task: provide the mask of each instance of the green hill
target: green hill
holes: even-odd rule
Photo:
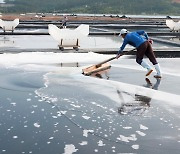
[[[95,13],[108,14],[157,14],[178,15],[180,14],[180,3],[173,3],[172,0],[5,0],[6,4],[7,4],[12,7],[0,7],[0,12],[5,13],[17,13],[38,12],[44,12],[49,13],[47,12],[69,13],[90,13],[97,14]]]

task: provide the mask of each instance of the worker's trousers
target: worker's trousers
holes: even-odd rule
[[[146,55],[152,63],[153,65],[157,64],[156,58],[151,45],[149,42],[150,41],[147,41],[142,44],[137,48],[136,57],[136,62],[139,64],[143,63],[142,62],[142,58],[143,60],[144,55]]]

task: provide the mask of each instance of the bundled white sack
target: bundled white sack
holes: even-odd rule
[[[60,49],[63,49],[63,47],[71,47],[75,48],[79,47],[79,43],[82,38],[83,40],[83,37],[87,37],[89,34],[89,25],[82,24],[78,27],[75,29],[70,29],[66,28],[62,29],[58,28],[56,25],[50,24],[48,26],[49,33],[59,44]]]
[[[19,19],[16,19],[12,21],[5,21],[1,19],[0,20],[0,28],[1,26],[4,32],[9,31],[13,32],[16,27],[17,27],[19,23]]]
[[[170,30],[175,31],[180,31],[180,20],[179,22],[175,22],[172,20],[168,19],[167,21],[166,19],[166,24],[168,28],[169,26]]]

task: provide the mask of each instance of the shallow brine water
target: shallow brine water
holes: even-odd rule
[[[21,53],[18,54],[4,54],[0,56],[1,71],[0,72],[1,78],[0,91],[1,89],[0,112],[1,117],[0,124],[0,128],[1,132],[0,137],[0,145],[1,153],[26,153],[47,154],[52,153],[56,154],[63,153],[120,153],[171,153],[169,152],[178,153],[179,149],[180,138],[179,134],[180,128],[180,115],[179,110],[180,90],[178,85],[180,73],[178,68],[180,61],[178,58],[172,59],[158,59],[161,65],[164,77],[160,80],[156,80],[151,77],[149,79],[153,84],[149,84],[144,78],[145,71],[141,67],[136,64],[134,59],[129,59],[127,55],[120,59],[112,61],[112,68],[104,74],[100,74],[103,78],[92,77],[82,75],[82,69],[103,60],[111,57],[113,55],[101,55],[93,53]],[[78,67],[71,65],[77,62],[79,63]],[[60,63],[66,64],[66,67],[61,67]]]

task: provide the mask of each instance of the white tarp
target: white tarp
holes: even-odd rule
[[[77,41],[77,39],[79,40],[83,38],[83,37],[87,37],[89,33],[89,25],[82,24],[78,27],[75,29],[67,29],[69,28],[61,29],[56,26],[57,25],[49,24],[48,26],[49,34],[60,44],[63,39],[63,45],[76,45]]]
[[[166,20],[166,21],[167,28],[168,26],[171,30],[176,31],[180,31],[180,20],[179,22],[175,22],[175,21],[168,19],[170,20]]]
[[[2,27],[5,33],[7,31],[12,31],[13,32],[15,28],[16,27],[17,27],[19,23],[19,19],[16,19],[12,21],[5,21],[1,19],[0,20],[0,27]]]

